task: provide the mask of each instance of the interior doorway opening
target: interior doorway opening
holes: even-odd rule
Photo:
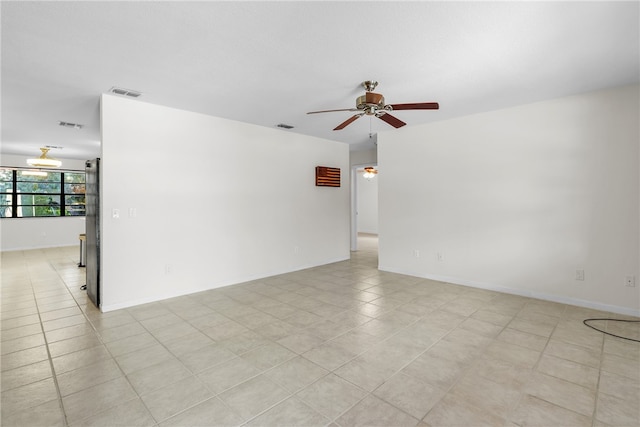
[[[373,167],[377,169],[377,163],[363,165],[353,165],[351,169],[351,248],[352,252],[363,250],[370,251],[374,250],[377,258],[378,246],[378,179],[377,174],[372,177],[365,178],[364,171],[364,167]]]
[[[378,234],[358,233],[358,249],[356,253],[354,253],[357,257],[358,261],[363,264],[378,269]]]

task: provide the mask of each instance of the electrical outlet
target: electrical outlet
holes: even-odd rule
[[[173,266],[169,264],[168,264],[166,265],[165,266],[165,274],[171,274],[173,271]]]
[[[444,261],[444,256],[442,252],[438,252],[437,255],[437,260],[440,261]]]
[[[419,258],[420,256],[420,251],[418,249],[414,249],[413,253],[415,258]]]
[[[577,270],[576,271],[575,280],[580,281],[584,281],[584,271],[585,270],[579,269]]]
[[[634,287],[636,286],[635,281],[635,276],[626,276],[625,279],[625,286],[630,287]]]

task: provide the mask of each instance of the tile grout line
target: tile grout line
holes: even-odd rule
[[[453,388],[459,383],[464,376],[474,368],[478,361],[474,363],[470,363],[456,379],[452,383],[448,388],[443,390],[444,392],[437,401],[432,407],[420,420],[422,422],[437,405],[437,403],[450,393]],[[443,339],[457,329],[464,321],[463,321],[441,338],[441,340]],[[492,342],[496,340],[495,336],[491,341],[482,347],[483,353]],[[473,313],[466,317],[466,319],[470,319],[472,315],[476,313],[480,309],[476,309]],[[508,323],[507,325],[503,326],[500,332],[504,331],[507,327]],[[473,404],[469,403],[472,406],[479,409],[484,410],[483,408],[479,408]],[[504,418],[502,417],[498,415],[499,418]],[[503,420],[506,422],[509,420]],[[514,315],[512,319],[516,316]],[[496,337],[500,334],[498,333]]]
[[[156,421],[140,396],[130,382],[128,377],[121,367],[116,358],[109,349],[104,341],[102,336],[84,310],[79,306],[86,320],[90,325],[100,343],[116,365],[122,376],[127,382],[136,395],[136,398],[140,399],[145,408],[153,420]],[[135,400],[133,398],[121,403],[103,409],[103,410],[91,414],[78,421],[77,423],[82,422],[92,417],[108,411],[120,404]],[[111,379],[103,382],[86,388],[89,388],[115,380],[116,379]],[[75,296],[70,292],[72,296],[77,303]],[[155,422],[156,427],[160,422]],[[141,323],[137,320],[136,318],[136,323]],[[77,393],[87,389],[77,391]]]
[[[563,306],[563,312],[560,316],[558,321],[551,332],[548,338],[544,348],[541,352],[537,362],[532,368],[532,373],[537,373],[537,367],[538,367],[546,349],[551,341],[553,334],[563,320],[572,320],[569,318],[564,318],[564,315],[569,307],[565,303]],[[561,406],[556,403],[543,399],[542,397],[530,395],[534,398],[538,399],[556,407],[558,407],[571,412],[580,416],[588,416],[572,409]],[[594,391],[594,409],[591,418],[591,424],[595,426],[596,420],[595,416],[598,386]],[[561,381],[567,382],[586,389],[589,388],[573,382],[553,375],[540,372],[541,375],[548,376],[555,378]],[[599,366],[601,365],[602,349],[599,362]],[[571,344],[580,347],[586,348],[583,345]],[[600,379],[600,369],[599,367],[598,383]],[[604,343],[604,338],[601,347],[603,350]]]
[[[277,386],[282,388],[290,394],[288,396],[270,406],[259,413],[255,415],[251,418],[244,421],[245,422],[241,425],[245,425],[261,415],[267,412],[276,406],[280,404],[290,398],[294,397],[298,399],[303,402],[305,401],[301,399],[296,396],[296,393],[300,391],[301,390],[299,390],[295,392],[291,392],[280,385],[274,382]],[[205,388],[214,393],[215,394],[211,397],[195,404],[187,408],[185,408],[181,411],[175,414],[168,418],[169,419],[174,417],[206,401],[210,400],[214,398],[218,399],[222,404],[234,413],[236,412],[230,407],[229,407],[225,401],[219,397],[222,393],[217,393],[209,388],[204,384]],[[240,385],[241,384],[245,383],[250,380],[266,373],[275,369],[279,366],[291,360],[296,357],[301,357],[306,360],[309,360],[305,358],[300,354],[293,352],[297,355],[279,364],[273,366],[249,378],[248,378],[240,383],[235,385],[234,387]],[[333,371],[328,371],[326,375],[317,379],[310,384],[307,385],[307,386],[312,384],[316,382],[330,374],[334,374],[335,375]],[[168,309],[168,310],[180,318],[190,324],[189,320],[185,319],[181,316],[178,314],[174,312],[169,308]],[[241,301],[237,300],[236,300],[237,302],[246,306],[253,307],[252,304],[246,304]],[[197,374],[192,371],[187,367],[186,367],[189,372],[197,379]],[[153,335],[153,332],[149,330],[143,325],[141,323],[141,325],[146,331],[152,335]],[[314,326],[312,325],[307,325],[309,326],[303,328],[299,328],[297,329],[303,330],[307,329],[311,326]],[[307,310],[296,308],[298,307],[292,306],[291,307],[307,312]],[[354,326],[354,327],[344,332],[346,333],[357,327]],[[240,358],[241,358],[241,355],[235,354],[235,357]],[[161,345],[166,348],[163,343],[162,343],[158,341],[160,345]],[[256,310],[260,311],[260,312],[264,313],[263,311],[258,308]],[[273,342],[278,345],[277,341],[270,340]],[[317,365],[314,361],[309,361],[315,365]],[[363,400],[367,395],[371,394],[370,392],[363,397]],[[210,308],[215,312],[217,312],[214,308]],[[359,356],[360,355],[356,355],[352,360]],[[327,340],[322,343],[324,343],[332,340]],[[291,304],[285,303],[282,304],[290,305]],[[349,311],[349,309],[345,309],[344,311]],[[159,421],[159,422],[163,422],[167,420],[161,420],[163,421]],[[231,297],[228,298],[230,298],[235,300],[235,298]],[[168,351],[172,354],[169,349],[166,350]],[[235,321],[236,320],[230,319],[231,321]],[[322,320],[319,321],[315,323],[318,323],[322,321]],[[202,332],[199,328],[195,328],[201,331]],[[218,313],[220,314],[224,316],[222,313]],[[253,330],[250,327],[249,330]],[[216,344],[220,342],[214,342]],[[255,348],[258,348],[262,346],[259,346]],[[304,296],[306,295],[298,294]],[[170,386],[164,386],[166,387],[164,388],[168,387]],[[232,387],[227,390],[229,390],[233,387]],[[178,356],[173,355],[176,357]],[[271,381],[273,380],[268,379]],[[347,410],[350,409],[349,407]],[[347,363],[349,362],[344,362]]]
[[[333,419],[332,422],[335,423],[342,416],[369,396],[380,399],[400,411],[414,418],[413,415],[409,414],[401,408],[375,395],[374,392],[387,383],[389,379],[395,376],[425,353],[436,344],[441,341],[456,328],[450,330],[444,335],[435,341],[393,373],[390,377],[386,379],[380,384],[376,386],[373,390],[369,391],[352,382],[348,379],[336,374],[335,371],[361,356],[371,349],[369,348],[357,354],[352,358],[330,371],[330,373],[345,381],[366,393],[362,398]],[[419,315],[417,319],[410,323],[401,327],[396,331],[376,344],[377,345],[383,343],[388,340],[397,335],[407,328],[417,323],[428,314],[423,315]],[[363,324],[365,324],[373,320],[379,320],[378,318],[395,310],[395,308],[383,312]],[[361,325],[357,325],[332,340],[349,332]],[[457,381],[455,381],[445,392],[442,397],[444,397]],[[443,303],[432,311],[435,311],[447,303]],[[465,316],[465,320],[471,317],[472,312],[469,316]],[[429,413],[428,412],[422,418],[418,420],[419,422]],[[379,298],[384,297],[381,294]],[[320,380],[318,378],[314,383]],[[368,302],[371,303],[376,300]]]
[[[227,406],[225,402],[218,398],[218,395],[205,384],[202,384],[206,389],[214,394],[210,397],[201,401],[199,401],[188,407],[184,408],[180,411],[162,420],[157,420],[150,410],[146,403],[142,398],[141,394],[135,389],[129,380],[128,375],[123,373],[124,376],[136,394],[138,398],[144,406],[154,421],[156,426],[193,408],[194,407],[212,399],[217,399],[223,403],[223,405]],[[177,360],[191,375],[195,379],[199,382],[200,381],[196,374],[182,362],[183,361],[169,349],[167,348],[165,344],[157,339],[152,331],[142,323],[142,321],[137,319],[137,318],[127,311],[144,330],[144,331],[152,336],[156,342]],[[190,322],[169,308],[167,308],[168,311],[176,316],[182,320],[188,323],[192,326]],[[169,384],[149,392],[150,393],[166,388],[170,387],[174,384]],[[159,362],[153,365],[147,366],[144,369],[164,363],[164,362]],[[122,369],[114,356],[114,360],[122,372]],[[141,320],[146,320],[161,316],[163,315],[160,315]],[[196,328],[199,332],[203,332],[200,329]],[[217,342],[213,340],[213,344],[216,344]],[[107,351],[111,354],[111,353],[107,347]]]
[[[600,354],[598,366],[598,379],[595,390],[594,402],[594,406],[592,416],[592,426],[595,426],[597,421],[597,413],[598,403],[600,391],[600,384],[603,370],[602,369],[602,364],[605,351],[606,335],[603,335],[602,343],[600,347]],[[607,320],[607,327],[609,322]]]
[[[102,338],[85,311],[80,304],[63,277],[59,274],[57,269],[52,265],[53,269],[61,280],[69,294],[72,298],[88,324],[90,325],[101,345],[102,345],[118,367],[124,378],[129,382],[128,379],[117,362],[114,357],[106,346]],[[67,413],[64,407],[61,393],[58,386],[57,377],[53,365],[53,359],[49,353],[48,342],[47,340],[47,350],[49,354],[49,359],[52,366],[52,369],[60,401],[60,405],[64,415],[65,426],[69,426],[67,417]],[[90,417],[107,411],[113,408],[113,406],[88,416],[80,420],[76,421],[76,423],[84,421]],[[111,381],[110,379],[108,381],[93,385],[91,387]],[[73,394],[83,391],[90,387],[85,388],[85,389],[72,393]],[[91,366],[92,364],[86,365]],[[67,371],[72,372],[73,370]],[[45,339],[46,341],[46,334]]]
[[[553,329],[546,338],[545,346],[540,352],[540,354],[536,362],[531,369],[530,376],[527,381],[523,387],[531,381],[531,376],[535,374],[537,366],[538,366],[543,356],[545,351],[548,346],[552,336],[560,321],[562,318],[561,316],[558,321],[555,325]],[[508,411],[509,417],[505,422],[511,422],[516,423],[512,420],[514,413],[520,405],[524,397],[528,395],[524,390],[520,392],[519,397],[517,401],[512,408]],[[529,303],[528,301],[513,317],[517,317],[517,314],[521,312],[526,308]],[[566,311],[566,306],[563,307],[563,312]],[[553,402],[547,402],[556,406]]]
[[[42,332],[51,372],[57,395],[58,404],[63,416],[64,427],[69,425],[66,412],[64,407],[61,393],[53,360],[49,346],[49,342],[44,327],[44,323],[41,315],[40,308],[31,276],[31,273],[28,269],[29,277],[36,306],[38,313],[38,317],[40,320],[40,325]],[[64,281],[49,259],[47,259],[47,262],[52,268],[63,283],[68,293],[68,288],[65,281]]]
[[[429,350],[429,349],[442,340],[454,330],[454,328],[428,346],[413,358],[406,363],[399,369],[394,372],[391,376],[378,385],[371,391],[364,389],[350,380],[339,375],[335,371],[337,370],[366,353],[370,348],[365,350],[348,360],[331,371],[332,374],[365,392],[365,395],[359,400],[333,419],[332,422],[336,423],[337,418],[338,419],[369,396],[372,396],[382,400],[402,412],[414,418],[413,416],[395,405],[375,395],[374,392],[387,383],[389,379],[395,376]],[[415,321],[403,326],[393,333],[376,344],[377,345],[382,343],[390,339],[409,327],[415,324],[427,315],[417,316],[419,317]],[[389,313],[396,309],[392,309],[384,312],[368,321],[365,324],[372,320],[378,319],[378,317]],[[348,331],[338,336],[341,336],[358,327],[358,326],[352,328]],[[453,385],[453,384],[445,391],[445,395]],[[417,421],[423,421],[421,419]],[[423,417],[428,414],[428,412]],[[469,318],[470,316],[465,317]]]

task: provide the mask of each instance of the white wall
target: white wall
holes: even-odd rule
[[[382,133],[378,137],[378,162],[384,173],[379,175],[379,256],[381,269],[452,282],[636,315],[640,314],[639,251],[639,116],[639,86],[629,86],[553,100]],[[625,287],[624,280],[629,274],[636,277],[637,287]],[[584,270],[585,281],[575,281],[576,270]]]
[[[297,134],[149,104],[108,95],[102,95],[102,266],[102,309],[106,311],[341,260],[349,259],[349,152],[346,144],[302,136]],[[342,184],[340,188],[315,187],[315,169],[318,165],[342,168]],[[113,209],[120,209],[120,219],[111,218]],[[135,217],[129,216],[130,209],[136,209]]]
[[[40,248],[79,245],[79,234],[85,233],[85,217],[71,217],[31,218],[0,218],[0,233],[1,251],[23,250]],[[1,155],[0,165],[7,167],[26,167],[26,160],[29,156]],[[77,170],[84,171],[84,160],[66,159],[56,156],[63,163],[62,167],[66,170]],[[34,153],[35,157],[40,153]]]
[[[376,147],[366,150],[350,151],[350,165],[353,166],[358,165],[373,164],[377,164],[377,145]]]

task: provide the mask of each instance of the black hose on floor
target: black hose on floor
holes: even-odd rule
[[[640,323],[640,320],[628,320],[608,318],[590,318],[582,321],[587,326],[595,330],[611,336],[627,340],[636,342],[640,342],[640,340],[632,338],[621,336],[601,330],[587,323],[593,321],[612,321],[619,322],[636,323]]]

